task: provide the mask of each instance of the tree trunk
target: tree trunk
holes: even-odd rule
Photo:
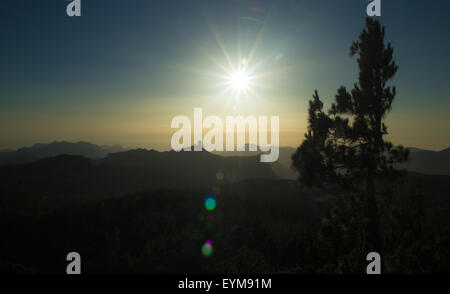
[[[380,224],[380,220],[377,203],[374,182],[374,178],[369,176],[366,181],[367,205],[369,221],[369,240],[370,244],[368,249],[372,251],[378,252],[381,256],[383,252],[383,244],[381,235]]]

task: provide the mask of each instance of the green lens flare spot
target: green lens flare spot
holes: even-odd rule
[[[203,245],[201,249],[202,253],[203,256],[208,257],[212,255],[213,251],[213,249],[212,242],[208,240],[209,241],[206,241],[204,245]]]
[[[216,199],[214,196],[210,195],[211,196],[207,196],[205,200],[205,208],[210,211],[214,210],[215,209],[217,204]]]

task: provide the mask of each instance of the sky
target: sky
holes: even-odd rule
[[[67,140],[168,150],[175,129],[171,129],[171,120],[178,115],[193,117],[194,107],[202,107],[204,115],[231,116],[280,116],[280,145],[296,147],[301,143],[306,130],[308,101],[316,88],[327,108],[341,84],[351,89],[357,78],[357,61],[349,56],[349,48],[364,26],[368,0],[334,1],[270,0],[157,0],[81,0],[81,17],[67,17],[65,0],[4,0],[0,8],[0,149],[13,149],[38,143]],[[450,117],[447,112],[450,108],[450,0],[424,1],[382,0],[382,16],[378,18],[386,28],[386,40],[392,43],[399,70],[392,83],[399,90],[392,111],[387,118],[390,140],[396,144],[440,151],[450,146]],[[230,74],[239,64],[247,66],[252,80],[248,90],[238,96],[227,85]]]

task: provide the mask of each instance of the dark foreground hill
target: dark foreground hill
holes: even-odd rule
[[[296,181],[277,179],[271,166],[260,162],[258,157],[224,157],[205,152],[162,152],[143,150],[133,150],[111,154],[101,159],[90,159],[80,156],[64,155],[43,159],[32,163],[0,167],[0,271],[13,272],[64,272],[67,264],[65,260],[67,252],[76,251],[81,253],[84,273],[364,273],[366,251],[361,249],[360,236],[364,221],[364,208],[355,210],[347,205],[353,200],[336,188],[308,189],[300,187]],[[387,248],[384,258],[389,273],[429,273],[450,272],[450,177],[409,173],[396,190],[380,197],[388,196],[390,202],[388,215],[382,218]],[[217,206],[212,212],[205,209],[205,196],[216,194]],[[208,257],[202,255],[201,247],[208,239],[213,245],[213,254]]]
[[[299,189],[295,182],[277,181],[250,181],[248,182],[221,185],[216,210],[208,213],[204,206],[204,196],[211,193],[211,189],[185,190],[156,190],[64,209],[47,214],[36,219],[11,212],[3,213],[0,219],[0,229],[6,238],[1,241],[0,260],[20,265],[35,272],[64,272],[66,267],[65,254],[76,249],[83,258],[84,272],[133,272],[156,273],[235,272],[269,272],[294,267],[308,256],[308,248],[301,247],[308,232],[318,225],[328,202],[326,198],[313,198],[318,192],[312,190],[299,195]],[[212,240],[215,254],[208,259],[201,255],[201,247],[206,240]]]
[[[128,193],[157,188],[188,188],[211,187],[219,182],[233,182],[252,179],[272,179],[276,178],[269,165],[260,162],[258,157],[231,157],[225,158],[206,152],[162,152],[143,150],[134,150],[111,154],[100,160],[87,159],[81,156],[64,155],[40,160],[35,162],[21,165],[0,166],[0,194],[13,208],[15,202],[20,202],[22,198],[29,204],[44,210],[54,207],[59,207],[60,202],[70,203],[70,201],[77,203],[87,200],[109,197],[118,196]]]
[[[216,210],[206,211],[204,204],[205,196],[211,194],[212,189],[161,189],[130,194],[125,196],[76,205],[39,215],[21,212],[18,205],[15,210],[0,209],[0,229],[2,236],[0,243],[0,269],[30,272],[49,272],[64,273],[67,265],[65,258],[68,252],[75,251],[81,253],[83,273],[295,273],[346,272],[350,269],[336,265],[344,261],[334,259],[334,252],[350,241],[336,235],[331,243],[325,237],[323,217],[328,214],[334,200],[340,193],[334,189],[301,189],[295,181],[277,180],[253,180],[236,183],[225,183],[214,187],[217,203]],[[444,272],[448,269],[450,240],[448,234],[449,198],[435,197],[427,192],[425,213],[427,218],[423,230],[411,234],[411,228],[415,230],[415,219],[406,218],[402,223],[403,229],[397,229],[392,233],[397,239],[399,251],[387,256],[392,272]],[[201,246],[208,240],[212,242],[213,254],[208,257],[202,255]],[[437,182],[441,189],[449,190],[448,177]],[[422,181],[422,176],[415,174],[411,181]],[[429,185],[427,178],[423,185]]]

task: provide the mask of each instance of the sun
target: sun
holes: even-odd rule
[[[250,81],[248,74],[244,71],[240,70],[242,71],[237,71],[231,74],[230,79],[229,77],[229,82],[232,89],[239,92],[246,90],[249,86],[249,79]]]

